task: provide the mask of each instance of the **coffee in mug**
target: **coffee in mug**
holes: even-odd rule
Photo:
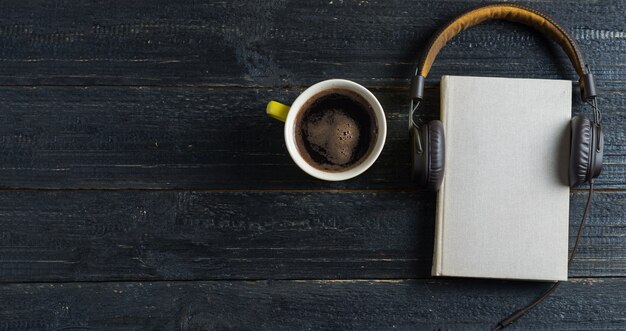
[[[348,170],[357,166],[372,152],[378,133],[376,122],[372,107],[357,93],[342,89],[330,89],[317,94],[307,101],[295,122],[296,145],[301,155],[309,165],[324,171],[337,172]]]
[[[285,122],[285,140],[287,148],[292,158],[304,171],[317,178],[334,181],[349,179],[362,173],[372,165],[382,151],[386,134],[386,122],[382,107],[373,94],[363,86],[347,80],[333,79],[312,85],[296,99],[291,107],[272,101],[267,105],[267,115]]]

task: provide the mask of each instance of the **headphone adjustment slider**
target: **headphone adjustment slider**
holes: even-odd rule
[[[587,101],[597,96],[596,88],[594,78],[592,73],[588,72],[580,77],[579,84],[580,84],[581,96],[584,101]]]
[[[423,98],[424,86],[425,79],[423,76],[419,75],[414,75],[411,81],[410,92],[410,98],[413,100],[422,100]]]

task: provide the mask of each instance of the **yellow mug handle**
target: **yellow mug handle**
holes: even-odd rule
[[[266,110],[267,115],[278,120],[285,122],[290,108],[290,106],[285,105],[276,101],[271,100],[267,105]]]

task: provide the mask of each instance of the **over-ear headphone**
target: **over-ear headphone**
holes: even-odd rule
[[[580,50],[573,38],[563,27],[552,18],[536,10],[520,5],[504,3],[482,6],[463,13],[442,28],[432,37],[421,59],[413,77],[410,90],[411,104],[409,119],[409,126],[412,166],[412,176],[420,186],[433,190],[438,190],[444,177],[445,159],[445,137],[442,123],[438,120],[431,121],[425,125],[418,125],[413,117],[423,100],[424,82],[438,53],[446,43],[462,31],[487,20],[498,19],[521,23],[534,28],[555,41],[564,49],[579,76],[581,98],[591,106],[594,115],[593,120],[580,116],[574,116],[571,121],[571,131],[569,169],[569,185],[574,186],[588,181],[600,175],[602,167],[604,136],[600,125],[601,115],[596,102],[596,90],[593,76],[584,61]]]

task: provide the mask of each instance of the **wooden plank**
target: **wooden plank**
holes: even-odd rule
[[[370,86],[407,86],[418,52],[435,30],[459,13],[487,1],[390,1],[382,0],[356,1],[253,1],[247,2],[213,1],[207,2],[166,0],[129,3],[125,1],[64,1],[51,3],[33,0],[3,4],[0,14],[0,85],[221,85],[266,86],[305,85],[331,77],[358,80]],[[432,82],[443,73],[454,74],[552,78],[559,77],[576,78],[562,51],[544,37],[527,28],[510,23],[489,23],[466,32],[444,49],[432,73]],[[624,37],[623,14],[626,10],[626,1],[596,2],[572,0],[562,1],[520,1],[554,16],[572,32],[595,71],[598,83],[605,87],[622,86],[626,75],[626,41]]]
[[[434,230],[434,195],[414,192],[159,192],[152,191],[126,192],[26,191],[28,192],[0,192],[0,214],[3,220],[0,235],[0,282],[146,280],[241,279],[284,279],[417,278],[430,276]],[[626,192],[597,192],[593,209],[576,259],[570,271],[572,277],[624,276],[626,272]],[[573,194],[571,203],[570,242],[572,243],[586,196],[581,192]]]
[[[389,329],[408,330],[486,330],[514,310],[527,303],[548,287],[548,283],[441,279],[435,280],[363,281],[359,280],[340,281],[164,282],[33,284],[9,284],[0,286],[0,330],[66,330],[144,330],[148,329],[187,330],[227,329],[232,330],[313,330],[324,329],[385,330]],[[563,283],[554,295],[511,327],[512,330],[624,330],[626,326],[626,278],[608,278],[604,279],[578,279]]]
[[[0,94],[4,97],[0,109],[0,187],[9,188],[115,189],[124,188],[161,189],[165,188],[202,189],[415,189],[410,180],[407,121],[408,102],[405,91],[373,90],[385,108],[388,122],[387,143],[377,163],[363,175],[348,181],[331,183],[314,179],[303,172],[293,163],[284,145],[283,124],[265,116],[264,108],[267,101],[273,98],[288,103],[294,100],[302,89],[180,88],[50,87],[1,87]],[[605,91],[602,101],[606,139],[604,171],[595,184],[603,188],[626,188],[626,119],[624,90]],[[424,110],[429,118],[435,118],[439,108],[439,90],[429,90]],[[575,97],[573,113],[591,115]]]

